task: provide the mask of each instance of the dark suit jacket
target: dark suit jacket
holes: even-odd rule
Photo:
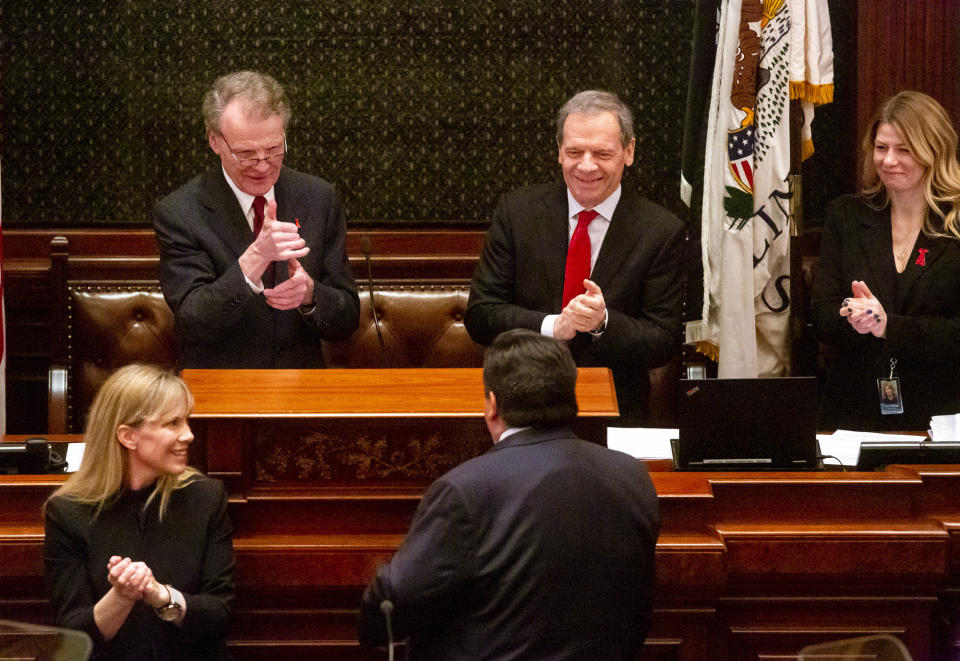
[[[942,238],[932,239],[921,234],[902,274],[897,274],[893,257],[889,206],[879,211],[870,208],[862,198],[848,195],[831,203],[823,232],[812,300],[813,318],[819,341],[837,347],[837,354],[831,366],[821,396],[819,427],[827,431],[838,428],[927,430],[931,415],[960,412],[960,240]],[[839,313],[843,299],[852,295],[851,282],[862,279],[883,306],[888,316],[885,340],[857,333]],[[889,377],[891,357],[897,359],[895,375],[900,377],[904,413],[899,415],[881,415],[877,379]],[[918,249],[927,250],[922,258]]]
[[[310,253],[299,261],[314,280],[315,312],[305,316],[297,310],[278,311],[268,306],[263,296],[254,294],[244,279],[237,260],[253,240],[253,234],[232,191],[219,167],[195,178],[156,205],[154,223],[160,250],[160,283],[166,300],[174,313],[177,332],[181,345],[181,366],[185,368],[312,368],[324,366],[321,339],[336,340],[347,338],[358,326],[359,300],[345,254],[345,217],[333,187],[324,180],[284,167],[275,186],[278,219],[291,222],[298,218]],[[286,263],[274,263],[277,284],[288,277]]]
[[[420,661],[471,661],[521,659],[621,661],[634,660],[650,628],[654,582],[654,550],[660,527],[656,494],[643,464],[629,456],[577,439],[569,428],[527,429],[507,438],[484,455],[461,464],[434,483],[423,498],[406,539],[389,564],[380,568],[363,597],[359,636],[362,644],[383,644],[386,639],[384,620],[378,605],[386,598],[394,603],[393,625],[396,638],[410,637],[411,658]]]
[[[622,417],[631,424],[640,421],[649,388],[647,369],[666,364],[679,350],[681,342],[682,249],[683,233],[681,224],[670,212],[624,188],[590,278],[602,289],[608,311],[608,329],[599,337],[580,332],[569,345],[578,366],[606,366],[613,372]],[[569,236],[566,188],[563,184],[546,184],[505,194],[495,211],[481,258],[474,274],[465,319],[466,329],[476,342],[487,345],[502,331],[520,327],[539,331],[545,315],[561,313],[563,282]]]

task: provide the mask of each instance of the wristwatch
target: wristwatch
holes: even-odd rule
[[[170,622],[177,620],[181,615],[185,607],[184,595],[170,585],[165,585],[168,591],[169,597],[169,602],[162,606],[154,609],[157,616],[163,621]]]

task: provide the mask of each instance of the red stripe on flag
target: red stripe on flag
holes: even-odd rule
[[[751,191],[753,190],[754,184],[753,180],[754,176],[752,170],[752,168],[749,161],[745,160],[741,164],[747,179]]]

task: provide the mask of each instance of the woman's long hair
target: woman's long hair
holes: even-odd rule
[[[864,187],[861,193],[881,208],[889,204],[889,196],[877,173],[873,160],[874,144],[879,124],[888,123],[897,129],[909,148],[913,157],[923,169],[924,194],[928,209],[923,221],[923,232],[929,236],[945,236],[960,239],[960,164],[957,159],[958,138],[949,116],[944,108],[930,96],[916,91],[902,91],[886,100],[876,112],[862,142]],[[933,217],[939,218],[935,225]]]
[[[114,500],[121,492],[129,469],[128,450],[119,442],[117,431],[122,424],[135,428],[148,421],[154,421],[176,414],[187,416],[193,407],[193,397],[185,383],[173,373],[152,365],[132,364],[120,368],[109,377],[97,393],[90,410],[84,436],[85,448],[81,467],[49,498],[62,497],[96,506],[97,513]],[[159,495],[160,499],[159,515],[161,519],[166,510],[172,491],[185,485],[199,473],[189,467],[180,475],[164,474],[159,477],[146,504]]]

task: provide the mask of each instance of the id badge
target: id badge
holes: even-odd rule
[[[886,378],[877,379],[881,413],[885,415],[898,414],[903,414],[903,408],[902,395],[899,377],[890,377]]]

